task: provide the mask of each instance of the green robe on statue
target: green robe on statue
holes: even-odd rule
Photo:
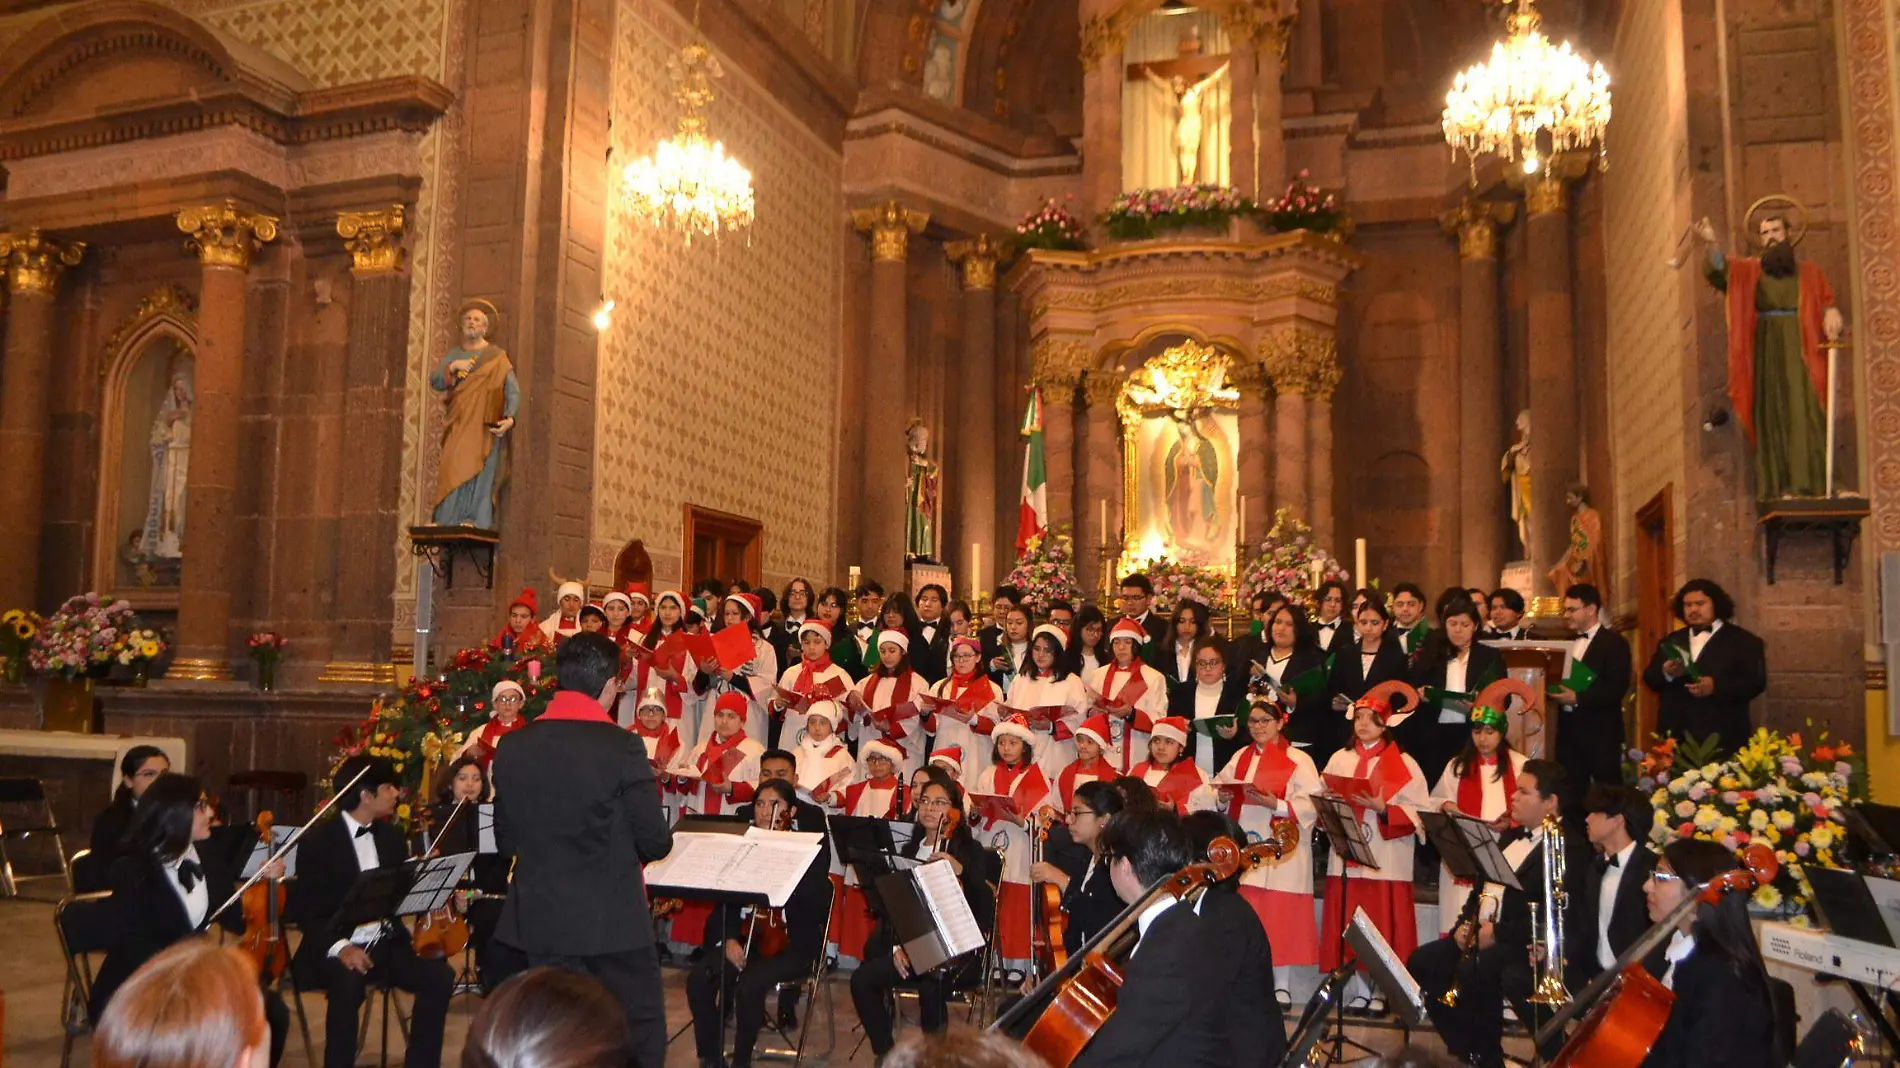
[[[1709,258],[1707,277],[1719,289],[1728,292],[1731,284],[1753,280],[1752,315],[1736,315],[1741,292],[1731,293],[1729,324],[1734,349],[1736,331],[1752,332],[1752,364],[1747,382],[1737,385],[1737,361],[1732,350],[1730,362],[1730,393],[1745,430],[1752,430],[1757,500],[1768,501],[1786,497],[1826,497],[1826,420],[1821,403],[1815,338],[1820,311],[1833,302],[1815,266],[1803,263],[1798,274],[1778,277],[1761,271],[1758,259],[1740,259],[1730,262],[1717,253]],[[1819,357],[1820,375],[1825,375],[1824,357]]]

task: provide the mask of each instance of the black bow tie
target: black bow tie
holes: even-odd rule
[[[177,874],[178,880],[183,889],[190,892],[202,877],[202,868],[197,862],[190,860],[185,860],[178,867]]]
[[[1600,871],[1605,872],[1612,869],[1616,869],[1620,868],[1620,858],[1614,854],[1605,858],[1599,858],[1598,863],[1598,867]]]
[[[1337,620],[1334,621],[1320,624],[1320,629],[1325,630],[1332,630],[1336,628],[1338,624]]]
[[[1712,624],[1708,625],[1695,625],[1690,627],[1690,631],[1691,635],[1706,635],[1712,633]]]
[[[361,838],[370,834],[372,830],[372,825],[364,825],[357,828],[354,832],[354,838]]]

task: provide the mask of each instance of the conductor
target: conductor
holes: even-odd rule
[[[495,828],[498,848],[516,857],[514,877],[494,938],[524,952],[532,966],[557,965],[592,975],[612,993],[626,1014],[633,1062],[639,1068],[662,1068],[666,1037],[663,991],[641,865],[668,854],[672,837],[640,734],[620,728],[606,711],[617,695],[618,647],[601,633],[579,633],[565,639],[555,656],[559,691],[531,727],[504,736],[491,767],[496,788]]]

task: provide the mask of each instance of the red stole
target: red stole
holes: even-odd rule
[[[518,716],[512,724],[504,724],[497,718],[490,718],[481,729],[477,748],[481,751],[478,755],[485,767],[491,762],[501,738],[528,725],[528,719]]]
[[[901,784],[896,775],[880,778],[874,777],[861,781],[848,789],[845,809],[847,813],[855,815],[859,803],[867,792],[875,790],[890,792],[885,812],[878,814],[871,814],[868,818],[896,819],[899,815],[899,806],[901,795]]]
[[[1409,782],[1409,772],[1404,765],[1403,756],[1397,745],[1387,740],[1382,740],[1369,750],[1355,742],[1352,748],[1356,761],[1353,777],[1369,780],[1381,799],[1388,802],[1388,807],[1382,815],[1381,835],[1388,839],[1400,838],[1413,833],[1414,827],[1410,818],[1403,810],[1389,805],[1390,800]],[[1365,810],[1355,806],[1355,817],[1364,822]]]
[[[1757,288],[1763,274],[1759,257],[1738,257],[1729,260],[1726,294],[1728,334],[1728,390],[1732,405],[1751,443],[1755,439],[1754,414],[1754,346],[1758,312],[1755,306]],[[1804,261],[1798,263],[1799,299],[1797,312],[1802,338],[1802,357],[1817,397],[1825,409],[1826,354],[1822,346],[1825,338],[1824,311],[1835,304],[1834,296],[1819,265]]]
[[[1251,783],[1259,790],[1281,800],[1285,799],[1288,782],[1298,766],[1286,755],[1291,743],[1282,735],[1276,742],[1265,747],[1255,744],[1242,751],[1241,759],[1236,768],[1240,778]]]
[[[678,673],[682,675],[682,680],[678,682],[663,678],[663,697],[668,719],[678,721],[683,713],[683,698],[688,686],[684,679],[684,664],[680,663]],[[639,689],[643,692],[650,683],[652,658],[643,661],[639,675],[640,681]],[[656,650],[668,635],[660,632],[657,627],[645,637],[656,639],[646,644]]]
[[[643,739],[646,746],[649,762],[658,770],[663,769],[671,763],[679,748],[678,732],[664,723],[657,731],[649,732],[636,721],[631,729]]]
[[[1191,793],[1203,784],[1196,765],[1184,756],[1162,774],[1160,780],[1149,783],[1160,800],[1181,809],[1185,807]],[[1151,760],[1138,766],[1134,772],[1146,781],[1154,773],[1161,770]]]
[[[1062,809],[1067,811],[1073,808],[1076,788],[1089,781],[1108,781],[1116,777],[1118,772],[1106,759],[1099,759],[1089,765],[1079,760],[1072,763],[1062,771],[1058,778],[1058,793]]]
[[[978,673],[967,677],[952,673],[946,693],[966,715],[972,716],[999,698],[988,675]]]
[[[1131,681],[1141,679],[1141,662],[1137,658],[1128,667],[1122,667],[1115,663],[1111,662],[1104,677],[1101,695],[1105,701],[1117,700],[1116,694],[1120,692],[1115,685],[1118,674],[1131,676]]]
[[[868,689],[871,699],[865,703],[874,710],[881,709],[909,701],[912,673],[908,672],[895,678],[893,691],[889,700],[881,703],[875,700],[879,684],[884,681],[893,680],[891,676],[885,675],[880,668],[869,677]]]
[[[816,660],[800,659],[800,670],[793,683],[792,690],[802,695],[809,694],[816,684],[818,672],[824,671],[833,666],[828,653],[822,653]]]
[[[724,784],[727,780],[720,763],[722,757],[746,739],[745,732],[741,729],[722,741],[716,736],[709,740],[696,763],[699,770],[703,773],[705,782],[714,785]]]
[[[1502,749],[1486,763],[1486,758],[1480,757],[1467,767],[1460,777],[1456,804],[1464,815],[1476,818],[1486,818],[1483,812],[1484,786],[1482,776],[1491,774],[1491,769],[1496,768],[1501,772],[1501,782],[1508,809],[1509,799],[1515,792],[1515,770],[1508,751]]]

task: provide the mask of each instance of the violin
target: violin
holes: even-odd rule
[[[1083,948],[1078,965],[1072,961],[1071,973],[1062,978],[1053,1000],[1023,1038],[1022,1045],[1056,1068],[1068,1068],[1115,1012],[1123,979],[1122,964],[1138,942],[1138,917],[1163,894],[1179,901],[1192,901],[1212,885],[1233,877],[1239,870],[1241,850],[1232,840],[1222,837],[1209,844],[1207,861],[1191,864],[1160,881],[1122,912],[1115,922]],[[997,1031],[1014,1020],[1015,1011],[1004,1014],[989,1030]],[[1043,990],[1040,986],[1021,1002],[1025,1006],[1035,1002]],[[1059,978],[1053,974],[1043,985]]]
[[[1590,1009],[1548,1068],[1636,1068],[1644,1061],[1669,1019],[1676,995],[1648,972],[1639,961],[1679,927],[1681,919],[1700,904],[1716,904],[1728,893],[1749,892],[1775,879],[1780,866],[1771,848],[1756,842],[1739,855],[1744,868],[1725,872],[1688,897],[1626,950],[1617,963],[1596,980],[1563,1011],[1559,1012],[1536,1036],[1540,1043],[1556,1034],[1587,1005]]]
[[[463,952],[470,939],[470,930],[459,901],[459,895],[452,895],[441,908],[418,917],[412,942],[417,956],[431,960],[447,959]],[[439,855],[445,835],[469,802],[458,801],[434,839],[427,857],[432,858]],[[426,807],[421,818],[426,830],[430,821]]]
[[[238,948],[251,960],[264,981],[274,984],[288,965],[289,953],[281,934],[280,917],[286,901],[286,891],[281,882],[267,878],[257,880],[245,889],[240,898],[244,929]],[[274,816],[270,810],[258,812],[256,820],[258,838],[268,849],[271,843]]]
[[[1031,936],[1032,954],[1046,975],[1060,971],[1068,961],[1066,946],[1067,919],[1061,904],[1062,890],[1052,882],[1037,882],[1033,887]],[[1051,825],[1056,817],[1051,811],[1031,818],[1032,865],[1043,861],[1045,847]]]
[[[789,931],[781,908],[754,908],[747,919],[745,933],[746,954],[748,962],[754,960],[775,957],[786,951],[789,946]]]

